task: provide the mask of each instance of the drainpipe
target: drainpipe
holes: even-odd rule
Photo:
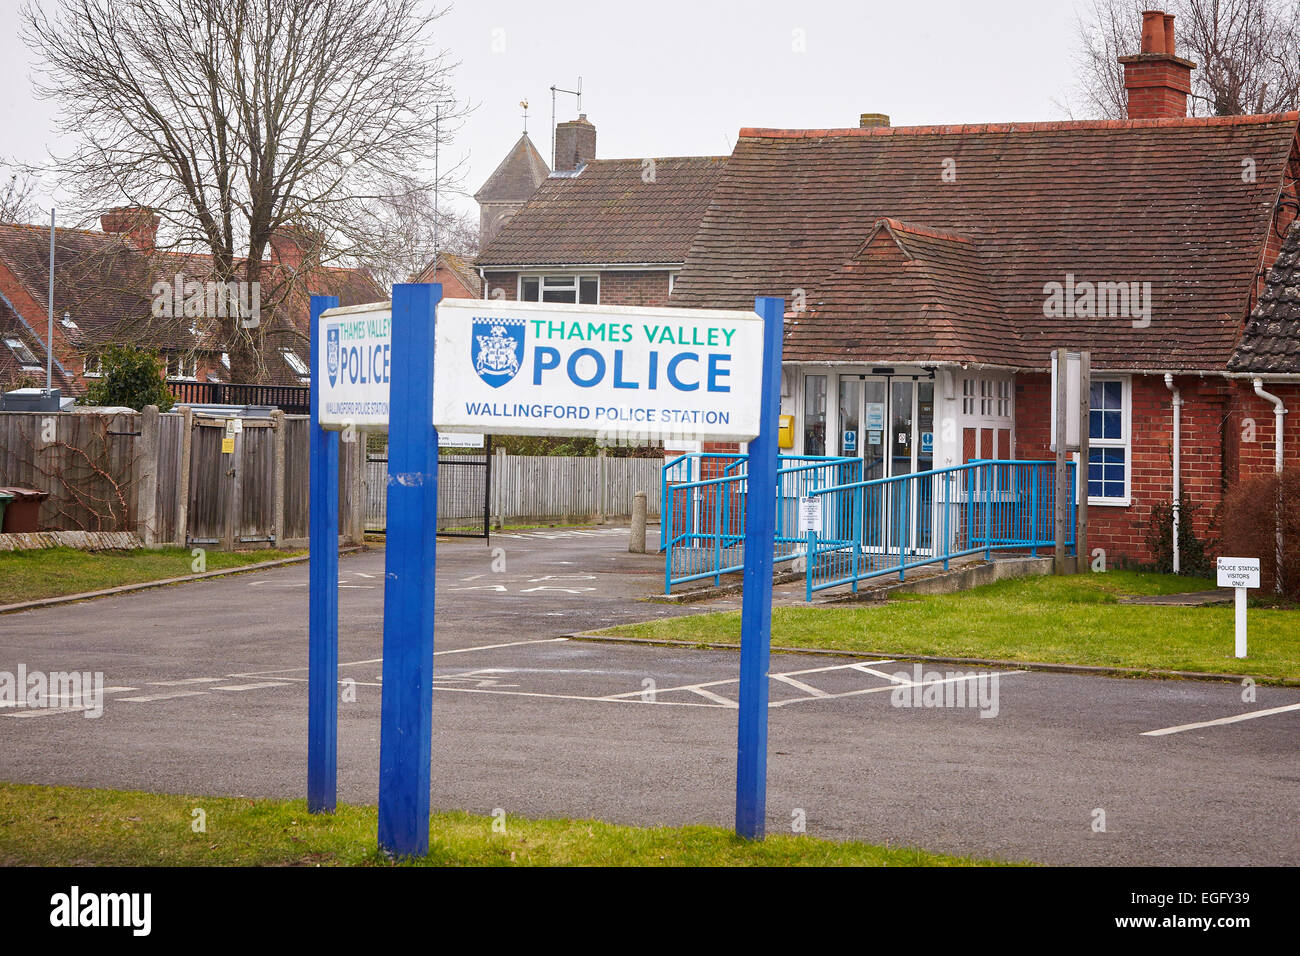
[[[1173,422],[1173,463],[1172,486],[1172,569],[1174,574],[1180,574],[1181,473],[1181,412],[1183,403],[1180,391],[1174,384],[1172,373],[1165,373],[1164,380],[1167,388],[1172,394]]]
[[[1283,455],[1284,416],[1288,413],[1281,398],[1264,390],[1262,378],[1256,376],[1253,380],[1254,393],[1258,396],[1272,403],[1274,407],[1275,429],[1275,473],[1279,478],[1277,509],[1276,542],[1276,567],[1279,571],[1275,576],[1275,590],[1280,593],[1282,589],[1281,573],[1283,549],[1281,518],[1282,500],[1281,477],[1283,469]]]

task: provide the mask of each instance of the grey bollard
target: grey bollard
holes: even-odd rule
[[[628,549],[630,553],[646,553],[647,494],[643,491],[635,493],[633,502],[630,537]]]

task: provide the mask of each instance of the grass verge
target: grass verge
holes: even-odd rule
[[[1249,657],[1239,661],[1233,655],[1233,608],[1221,606],[1197,607],[1142,606],[1118,603],[1122,597],[1179,593],[1214,588],[1213,581],[1113,570],[1103,574],[1035,577],[1007,580],[952,595],[898,595],[881,604],[778,608],[773,610],[772,639],[773,646],[1202,672],[1251,674],[1270,677],[1300,678],[1300,611],[1252,607],[1249,613]],[[739,643],[740,613],[726,612],[673,618],[610,628],[597,633],[637,638],[714,643]]]
[[[87,552],[65,547],[0,552],[0,605],[92,591],[125,585],[162,580],[196,573],[191,549],[177,547],[126,551]],[[307,552],[267,549],[240,552],[206,551],[206,571],[227,569],[300,555]]]
[[[376,848],[377,808],[340,805],[334,815],[308,815],[304,802],[162,795],[134,792],[0,783],[0,865],[201,865],[390,865]],[[997,864],[910,849],[825,841],[806,836],[773,836],[760,843],[746,843],[724,829],[706,826],[642,828],[579,820],[534,820],[506,816],[504,833],[493,831],[494,818],[449,811],[432,815],[429,856],[404,862],[418,865],[767,866],[964,866]],[[194,832],[195,810],[203,810],[206,832]]]

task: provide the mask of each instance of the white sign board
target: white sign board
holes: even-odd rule
[[[753,311],[663,309],[446,299],[437,306],[432,424],[442,433],[577,435],[628,441],[748,441],[758,434],[763,346],[763,320]],[[323,348],[320,421],[325,428],[387,428],[392,315],[388,302],[371,305],[327,310],[320,318],[316,341]]]
[[[389,302],[326,310],[313,333],[313,348],[324,349],[317,362],[321,371],[319,421],[322,427],[337,429],[353,426],[357,428],[383,430],[387,428],[391,358],[391,310]]]
[[[1066,450],[1078,450],[1080,446],[1080,417],[1076,410],[1080,408],[1081,372],[1081,357],[1079,352],[1068,352],[1066,359]],[[1053,351],[1051,355],[1051,421],[1052,436],[1049,444],[1052,451],[1056,451],[1055,434],[1057,415],[1056,409],[1058,365],[1057,352]]]
[[[1217,586],[1224,588],[1251,588],[1258,589],[1260,585],[1260,559],[1254,558],[1218,557],[1217,562]]]
[[[467,433],[459,434],[439,433],[439,448],[485,448],[485,436],[481,433],[477,434]]]
[[[822,530],[822,496],[811,496],[799,498],[799,533],[804,535],[811,531],[820,534]]]
[[[755,312],[567,305],[476,300],[446,300],[438,305],[434,381],[434,425],[441,431],[471,431],[498,434],[582,435],[633,440],[675,439],[745,441],[758,435],[764,326]]]

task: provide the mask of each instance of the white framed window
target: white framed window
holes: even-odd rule
[[[281,347],[279,351],[285,362],[290,367],[303,383],[309,383],[310,379],[310,369],[306,362],[294,351],[290,348],[286,347]]]
[[[519,275],[518,280],[517,296],[519,301],[577,304],[599,304],[599,275]]]
[[[1124,376],[1098,376],[1091,379],[1089,403],[1089,437],[1088,492],[1090,504],[1127,506],[1130,502],[1132,472],[1131,435],[1131,378]]]
[[[42,369],[41,361],[19,337],[7,337],[3,339],[4,343],[14,355],[21,367],[22,371],[33,371]]]
[[[997,389],[996,410],[997,417],[1004,418],[1014,418],[1014,393],[1013,384],[1010,379],[998,380],[996,384]]]
[[[670,271],[668,274],[668,278],[669,294],[671,295],[675,288],[675,283],[679,274],[680,273]]]
[[[165,359],[166,378],[174,380],[197,380],[197,359],[193,354],[177,353],[168,353]]]
[[[975,410],[976,381],[971,378],[962,378],[962,411],[964,415],[973,415]]]
[[[95,378],[102,377],[102,367],[101,356],[97,353],[88,353],[84,356],[83,363],[83,377],[88,378]]]
[[[961,409],[964,416],[990,420],[997,419],[1011,421],[1014,417],[1014,384],[1011,378],[990,377],[970,378],[961,379]]]

